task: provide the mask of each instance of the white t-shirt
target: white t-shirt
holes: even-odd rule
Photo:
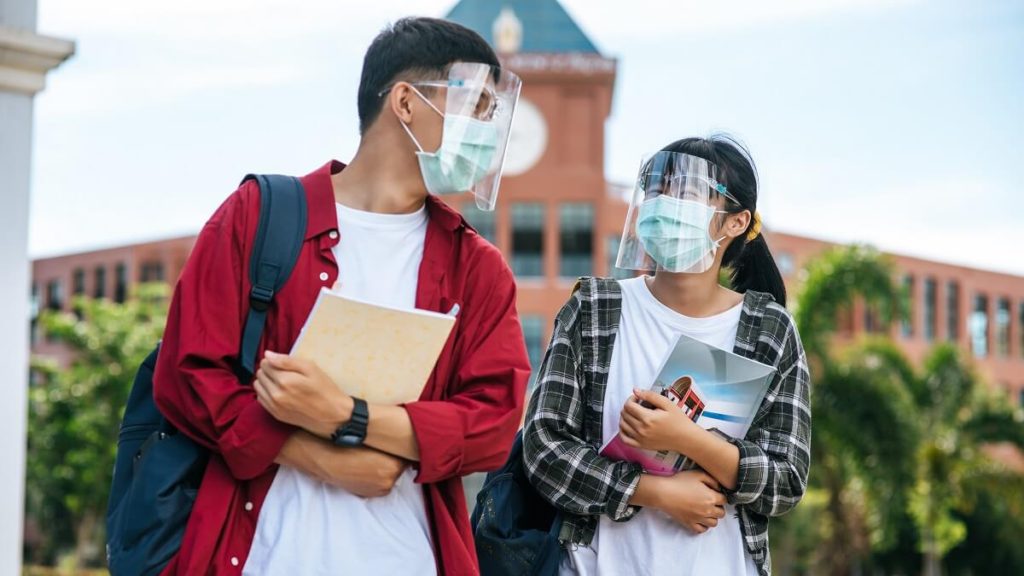
[[[422,487],[414,483],[415,471],[407,469],[388,496],[365,499],[339,488],[322,483],[292,468],[282,466],[277,473],[260,512],[253,541],[243,575],[325,575],[382,574],[435,575],[436,571]],[[371,213],[353,209],[337,204],[340,240],[332,250],[338,263],[342,294],[363,300],[397,307],[414,308],[419,267],[422,260],[427,224],[425,207],[414,213],[398,215]]]
[[[560,574],[599,575],[672,575],[757,576],[757,569],[745,548],[736,509],[727,504],[725,518],[704,534],[693,534],[662,512],[651,508],[643,509],[629,521],[620,523],[602,515],[591,547],[574,547],[562,561]],[[653,383],[670,349],[682,333],[721,349],[733,351],[743,304],[711,317],[693,318],[682,315],[658,301],[650,291],[643,277],[622,280],[622,316],[612,355],[604,400],[602,432],[604,443],[618,433],[621,410],[634,387],[645,388]]]

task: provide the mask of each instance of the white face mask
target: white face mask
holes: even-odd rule
[[[437,152],[425,152],[406,124],[402,122],[403,127],[418,149],[417,156],[425,186],[428,192],[437,195],[467,192],[488,174],[497,147],[498,133],[495,124],[466,116],[443,113],[417,90],[413,89],[435,112],[442,116],[444,123],[441,144]]]
[[[670,272],[681,272],[702,273],[709,269],[724,236],[717,241],[710,237],[710,223],[716,213],[726,213],[701,202],[680,199],[664,195],[659,195],[641,204],[636,226],[636,234],[648,255],[663,269]]]

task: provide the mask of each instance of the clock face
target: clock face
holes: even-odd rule
[[[514,120],[511,129],[503,173],[509,176],[513,176],[525,173],[533,167],[541,157],[546,149],[547,139],[547,125],[541,112],[533,103],[524,98],[520,98],[516,107]]]

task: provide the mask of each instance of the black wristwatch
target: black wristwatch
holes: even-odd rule
[[[334,444],[338,446],[353,447],[362,445],[366,437],[369,418],[368,407],[366,402],[362,399],[353,397],[354,404],[350,420],[341,426],[332,434],[331,439]]]

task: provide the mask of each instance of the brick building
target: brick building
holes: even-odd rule
[[[447,17],[479,31],[501,54],[504,64],[518,73],[524,82],[496,211],[480,212],[469,196],[449,198],[475,228],[503,252],[516,274],[519,287],[519,311],[532,364],[539,365],[551,328],[551,321],[579,275],[631,275],[613,267],[631,188],[604,180],[605,123],[611,111],[617,61],[602,55],[556,0],[462,0],[453,7]],[[952,340],[971,352],[985,377],[1024,405],[1024,277],[1009,275],[894,255],[899,277],[912,292],[911,320],[888,329],[912,359],[920,360],[932,344]],[[33,266],[33,301],[36,307],[67,308],[69,296],[78,294],[122,299],[136,282],[176,280],[195,238],[178,238],[34,261]],[[827,242],[768,230],[767,237],[791,292],[797,288],[801,268],[810,258],[828,248]],[[846,336],[882,330],[871,314],[858,304],[840,324]],[[59,350],[37,336],[32,339],[34,352],[60,354]]]

